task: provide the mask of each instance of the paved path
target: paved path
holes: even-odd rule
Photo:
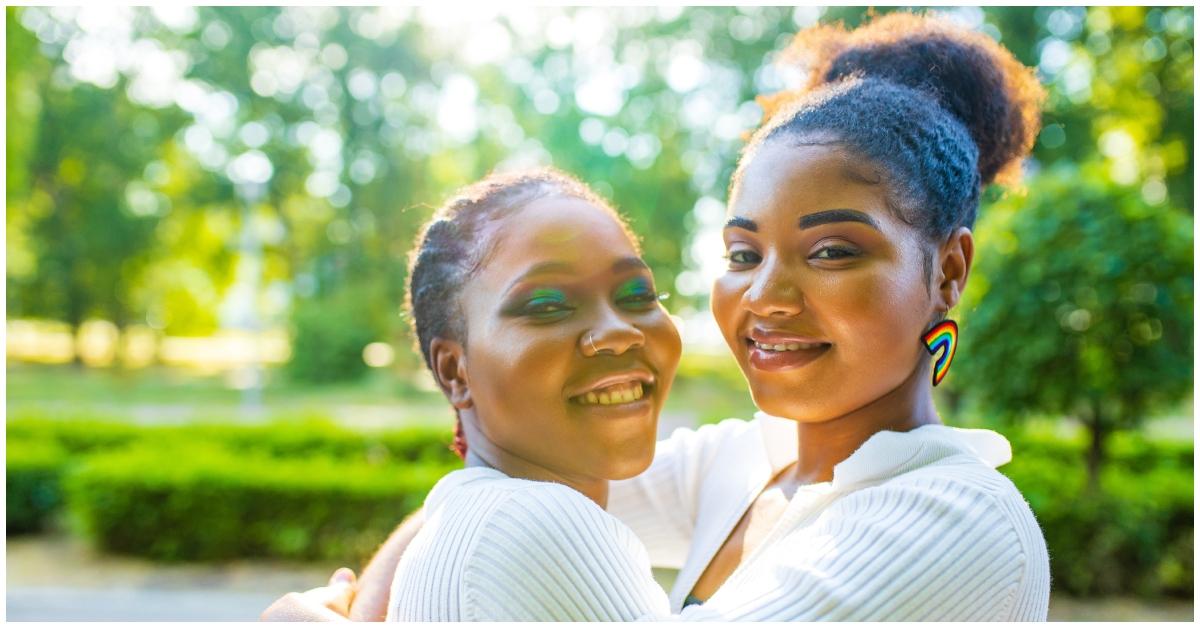
[[[161,565],[138,559],[98,555],[79,541],[63,535],[10,538],[7,543],[7,621],[253,621],[275,599],[287,592],[321,586],[337,565],[292,564],[267,561],[243,561],[211,565]],[[1053,597],[1049,613],[1051,621],[1193,621],[1194,603],[1180,600],[1149,603],[1133,599],[1081,600]],[[671,574],[659,574],[667,582]]]
[[[7,539],[6,617],[8,621],[133,621],[256,620],[263,609],[286,592],[321,586],[337,565],[292,564],[268,561],[239,561],[220,564],[192,564],[164,565],[133,558],[100,555],[69,536],[59,534]]]
[[[122,588],[104,588],[92,589],[37,587],[10,587],[6,594],[6,621],[64,621],[73,622],[96,621],[257,621],[259,614],[278,596],[272,594],[200,589],[174,591],[166,590],[145,590]]]

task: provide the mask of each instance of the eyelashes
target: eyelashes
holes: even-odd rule
[[[505,313],[511,316],[525,316],[544,321],[561,319],[578,309],[566,292],[556,288],[537,288],[521,297],[509,307],[505,309]],[[669,297],[668,293],[655,291],[652,280],[644,277],[636,277],[620,284],[611,296],[613,302],[619,307],[627,310],[642,311],[650,309],[660,301]]]
[[[829,262],[848,260],[862,256],[863,252],[860,248],[851,245],[839,243],[833,243],[822,246],[808,256],[808,260],[818,260]],[[728,251],[722,256],[727,262],[731,269],[737,269],[755,265],[762,261],[762,255],[752,250],[743,248]]]
[[[520,313],[540,318],[551,318],[574,309],[570,307],[565,292],[557,289],[540,288],[534,290],[525,302]]]
[[[660,296],[655,290],[651,282],[645,278],[638,277],[625,282],[619,287],[614,295],[614,301],[619,304],[650,304],[659,300]]]

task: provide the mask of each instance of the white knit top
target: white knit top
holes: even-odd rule
[[[666,594],[653,578],[646,550],[630,529],[582,494],[561,484],[516,479],[490,468],[474,467],[452,472],[438,481],[425,500],[425,523],[403,554],[393,578],[387,621],[605,621],[628,620],[669,613]]]
[[[797,458],[795,422],[759,413],[754,421],[729,420],[695,430],[679,430],[659,445],[651,469],[634,479],[613,483],[608,508],[624,525],[576,492],[560,485],[510,479],[491,469],[470,469],[449,474],[431,493],[426,503],[427,522],[397,567],[388,617],[397,620],[616,620],[629,618],[691,620],[969,620],[1034,621],[1046,619],[1049,589],[1048,559],[1043,536],[1028,506],[1012,484],[993,468],[1011,459],[1009,443],[996,432],[929,425],[904,433],[878,432],[834,469],[833,481],[800,488],[771,532],[706,603],[681,609],[682,602],[740,518],[773,476]],[[681,568],[668,602],[650,577],[649,564]]]

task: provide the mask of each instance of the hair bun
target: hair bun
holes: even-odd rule
[[[840,25],[819,25],[800,32],[784,56],[802,63],[810,70],[809,90],[851,77],[878,78],[928,92],[966,127],[979,149],[978,167],[982,183],[1017,181],[1021,159],[1032,147],[1040,127],[1040,107],[1045,94],[1032,69],[1022,65],[1009,51],[983,33],[971,31],[941,18],[896,11],[849,31]]]

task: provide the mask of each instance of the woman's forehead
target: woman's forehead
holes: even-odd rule
[[[745,216],[760,220],[774,218],[797,219],[808,213],[833,209],[851,209],[872,214],[889,214],[886,185],[879,171],[869,164],[855,159],[843,149],[835,145],[788,145],[783,140],[764,143],[754,155],[739,178],[729,209],[730,216]]]
[[[497,280],[526,272],[534,267],[553,265],[586,271],[591,269],[608,267],[614,260],[637,255],[636,249],[621,225],[611,213],[585,200],[574,198],[552,197],[534,201],[505,218],[492,234],[491,251],[481,269],[481,274]]]

